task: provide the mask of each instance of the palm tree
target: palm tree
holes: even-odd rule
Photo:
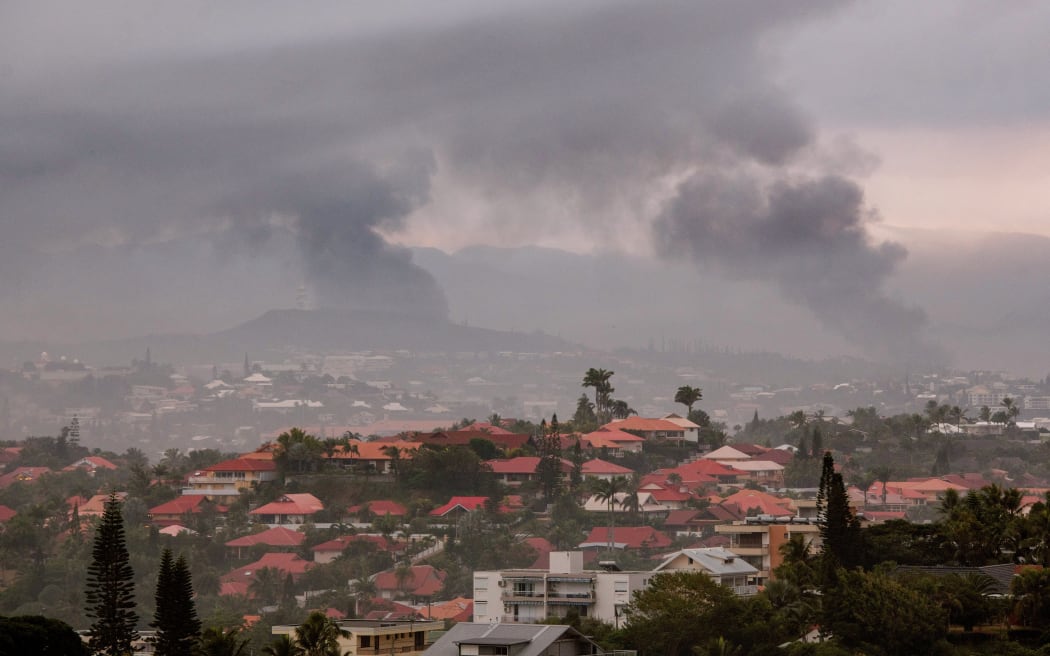
[[[611,394],[615,391],[610,382],[611,376],[615,373],[610,370],[590,368],[586,372],[582,382],[582,387],[593,387],[595,390],[595,412],[598,418],[599,424],[608,423],[609,419],[608,410],[608,404]]]
[[[694,404],[702,399],[702,389],[686,385],[678,388],[674,398],[675,403],[679,403],[687,406],[687,419],[692,413]]]
[[[617,476],[610,479],[597,479],[594,484],[594,497],[598,501],[606,504],[609,512],[608,543],[608,549],[611,554],[614,549],[614,527],[615,523],[614,506],[618,501],[617,496],[625,491],[628,485],[628,480],[622,476]]]
[[[269,645],[262,649],[262,653],[268,656],[302,656],[303,651],[289,635],[282,635]]]
[[[630,407],[626,401],[620,400],[611,400],[609,403],[609,413],[613,419],[625,419],[632,415],[637,415],[637,411]]]
[[[281,586],[281,580],[280,573],[277,569],[269,567],[265,567],[256,571],[249,588],[252,593],[265,604],[271,604],[276,600]]]
[[[1020,413],[1020,407],[1016,404],[1015,400],[1009,397],[1005,397],[1001,402],[1005,409],[1005,413],[1007,417],[1008,421],[1007,423],[1013,424]]]
[[[243,656],[247,651],[248,641],[239,637],[240,629],[233,629],[226,631],[220,627],[208,627],[202,634],[198,650],[199,656]]]
[[[361,616],[362,601],[366,603],[375,597],[378,591],[375,581],[362,570],[362,574],[358,578],[354,579],[351,585],[352,591],[355,598],[355,614]]]
[[[340,650],[339,637],[344,636],[349,636],[349,632],[342,630],[335,622],[320,611],[314,611],[307,618],[295,631],[296,637],[295,641],[303,656],[340,656]]]
[[[390,465],[396,481],[399,477],[399,473],[402,451],[400,448],[394,445],[389,445],[382,447],[381,451],[390,458]]]
[[[396,585],[399,592],[403,593],[407,585],[414,577],[414,572],[410,564],[403,560],[395,569],[394,573],[396,581]]]

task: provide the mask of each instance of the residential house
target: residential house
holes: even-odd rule
[[[220,594],[225,596],[236,595],[251,597],[251,585],[259,571],[266,569],[275,570],[283,581],[287,576],[291,576],[293,581],[297,581],[307,570],[314,566],[313,562],[304,560],[294,553],[275,552],[264,554],[259,560],[235,569],[220,578]]]
[[[625,467],[599,459],[594,459],[586,461],[582,465],[582,472],[584,479],[610,480],[617,477],[630,477],[635,471]]]
[[[742,472],[737,476],[737,481],[753,482],[768,488],[782,488],[784,484],[784,466],[775,462],[767,460],[747,460],[728,463],[723,462],[720,464],[728,464],[732,469]]]
[[[300,525],[311,521],[314,515],[324,509],[322,502],[310,493],[297,493],[295,494],[285,494],[276,501],[269,503],[249,512],[251,516],[262,523],[272,526],[286,524]]]
[[[358,515],[366,514],[370,517],[382,517],[387,515],[397,518],[404,518],[408,515],[408,511],[406,507],[398,502],[391,500],[373,500],[352,506],[347,509],[348,514],[357,516]]]
[[[645,515],[666,514],[671,508],[657,501],[652,492],[639,489],[637,493],[637,506],[631,510]],[[611,513],[625,513],[632,505],[631,493],[620,492],[613,495],[611,507]],[[608,500],[602,500],[596,495],[592,495],[584,502],[583,509],[588,512],[606,513],[610,512],[610,504]]]
[[[728,548],[758,570],[756,577],[758,585],[762,585],[773,576],[773,572],[784,561],[780,549],[793,535],[802,535],[812,552],[818,551],[822,542],[818,524],[813,520],[803,518],[760,516],[729,524],[718,525],[714,527],[715,533],[728,537],[730,541]]]
[[[603,428],[633,432],[648,440],[662,439],[672,441],[686,441],[694,443],[699,442],[699,426],[686,420],[676,422],[666,419],[645,418],[636,416],[632,416],[622,420],[616,420],[603,426]]]
[[[476,622],[456,624],[425,652],[426,656],[477,656],[483,654],[503,654],[517,656],[579,656],[605,653],[598,645],[572,627],[564,625],[535,625],[527,626],[497,623]]]
[[[184,523],[186,516],[213,510],[222,513],[225,509],[210,502],[205,496],[180,496],[170,501],[151,508],[149,512],[152,524],[161,527]]]
[[[759,570],[729,550],[721,547],[685,549],[670,555],[659,565],[655,568],[653,572],[692,571],[701,571],[708,575],[714,582],[729,588],[739,596],[749,596],[757,594],[758,589],[756,582]]]
[[[469,446],[471,441],[477,439],[490,441],[497,447],[507,452],[525,447],[531,440],[531,435],[511,433],[507,431],[483,430],[469,428],[455,431],[440,431],[429,433],[420,433],[410,436],[412,440],[432,446]]]
[[[420,447],[422,443],[404,440],[384,441],[369,441],[351,440],[348,446],[339,447],[330,457],[332,461],[344,468],[350,468],[363,469],[381,474],[388,474],[393,473],[396,466],[396,460],[410,460]]]
[[[264,546],[272,550],[291,551],[301,546],[305,540],[305,533],[282,526],[278,526],[256,533],[240,537],[226,542],[225,545],[233,556],[238,559],[243,558],[253,547]]]
[[[389,539],[382,535],[360,534],[340,536],[314,546],[310,549],[314,555],[314,562],[321,564],[330,563],[340,556],[354,543],[371,543],[379,551],[386,552],[396,555],[404,551],[406,545],[401,542]]]
[[[474,572],[474,623],[539,623],[552,616],[564,616],[573,610],[581,617],[590,617],[621,627],[624,621],[623,610],[630,602],[633,594],[648,585],[651,572],[584,570],[584,555],[582,551],[560,552],[550,553],[550,567],[545,569],[512,569]]]
[[[446,572],[437,569],[430,565],[412,565],[406,571],[408,577],[400,578],[396,570],[388,570],[381,572],[375,576],[374,581],[379,596],[384,599],[412,599],[414,604],[422,600],[428,600],[439,594],[447,576]]]
[[[457,518],[466,513],[473,512],[484,508],[485,503],[488,501],[489,497],[476,497],[454,496],[446,504],[434,509],[429,513],[431,517],[450,518]]]
[[[527,482],[538,480],[538,469],[542,458],[531,456],[522,456],[509,459],[500,459],[487,461],[486,464],[490,466],[495,478],[510,487],[518,487]],[[561,478],[567,481],[573,467],[572,463],[564,459],[559,459]]]
[[[579,545],[579,549],[593,549],[602,550],[607,549],[611,538],[613,548],[618,549],[647,550],[659,550],[671,547],[672,541],[665,533],[650,526],[617,526],[613,527],[599,526],[593,528],[583,542]]]
[[[5,489],[16,483],[23,483],[28,484],[36,482],[45,474],[51,473],[51,469],[47,467],[21,466],[1,476],[0,477],[0,489]]]
[[[76,461],[65,467],[62,471],[70,472],[80,470],[86,472],[93,477],[98,470],[109,471],[117,470],[118,466],[107,459],[100,456],[87,456]]]
[[[388,654],[397,654],[416,656],[426,653],[431,645],[430,637],[433,632],[440,631],[444,628],[444,622],[413,619],[400,620],[394,619],[343,619],[336,622],[340,630],[338,653],[344,656],[384,656]],[[274,636],[287,636],[294,638],[298,625],[274,625],[271,630]]]
[[[224,461],[194,472],[188,477],[187,481],[190,487],[183,489],[182,494],[188,496],[203,496],[214,501],[229,503],[234,501],[239,497],[242,490],[251,489],[260,484],[277,480],[278,476],[276,463],[270,458],[241,457]]]
[[[626,453],[641,453],[646,438],[615,428],[603,427],[580,437],[582,447],[599,451],[618,458]]]

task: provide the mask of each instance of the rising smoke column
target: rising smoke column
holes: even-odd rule
[[[791,301],[807,307],[823,324],[875,356],[905,359],[930,350],[919,338],[926,319],[922,311],[888,299],[880,288],[907,252],[894,243],[873,244],[866,230],[862,190],[856,183],[836,175],[790,181],[781,180],[765,183],[746,175],[731,176],[716,172],[695,174],[682,183],[653,225],[656,244],[663,253],[694,259],[701,266],[715,269],[737,279],[771,282]]]

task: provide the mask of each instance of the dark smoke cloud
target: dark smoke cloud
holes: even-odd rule
[[[112,243],[128,246],[173,238],[247,244],[263,253],[278,233],[295,238],[303,271],[323,303],[445,315],[445,301],[435,282],[404,251],[380,236],[402,228],[409,216],[435,230],[463,230],[456,207],[434,208],[438,182],[479,203],[488,219],[476,228],[478,242],[503,235],[509,226],[533,239],[567,222],[582,225],[598,244],[624,226],[652,221],[652,201],[666,197],[668,181],[685,179],[656,221],[652,240],[662,252],[695,259],[730,276],[775,285],[834,329],[876,352],[899,340],[920,343],[921,315],[888,299],[879,289],[904,252],[898,247],[873,245],[867,235],[859,188],[838,177],[807,179],[799,164],[820,148],[815,126],[775,78],[767,47],[773,36],[836,10],[844,2],[744,3],[685,0],[661,2],[528,2],[460,7],[434,21],[419,17],[361,33],[317,25],[324,37],[282,34],[286,8],[256,3],[207,15],[209,33],[238,35],[247,11],[279,36],[223,48],[223,39],[173,55],[163,48],[125,53],[118,46],[83,65],[53,66],[40,73],[57,79],[43,92],[32,72],[17,71],[13,94],[0,107],[0,220],[5,221],[0,263],[53,248]]]
[[[929,350],[920,338],[926,318],[921,310],[889,300],[880,289],[907,252],[892,242],[873,246],[865,228],[866,213],[862,191],[853,181],[837,176],[764,184],[749,176],[730,177],[717,173],[698,173],[682,183],[654,225],[658,246],[669,254],[688,257],[738,279],[773,282],[788,299],[804,305],[823,323],[876,356],[903,360]]]

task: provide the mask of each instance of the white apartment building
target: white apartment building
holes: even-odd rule
[[[644,589],[655,572],[590,570],[583,569],[583,553],[579,551],[550,553],[550,570],[521,570],[478,571],[474,573],[474,623],[539,623],[552,616],[563,617],[574,610],[582,617],[593,617],[618,627],[623,625],[623,608],[629,604],[635,591]]]

